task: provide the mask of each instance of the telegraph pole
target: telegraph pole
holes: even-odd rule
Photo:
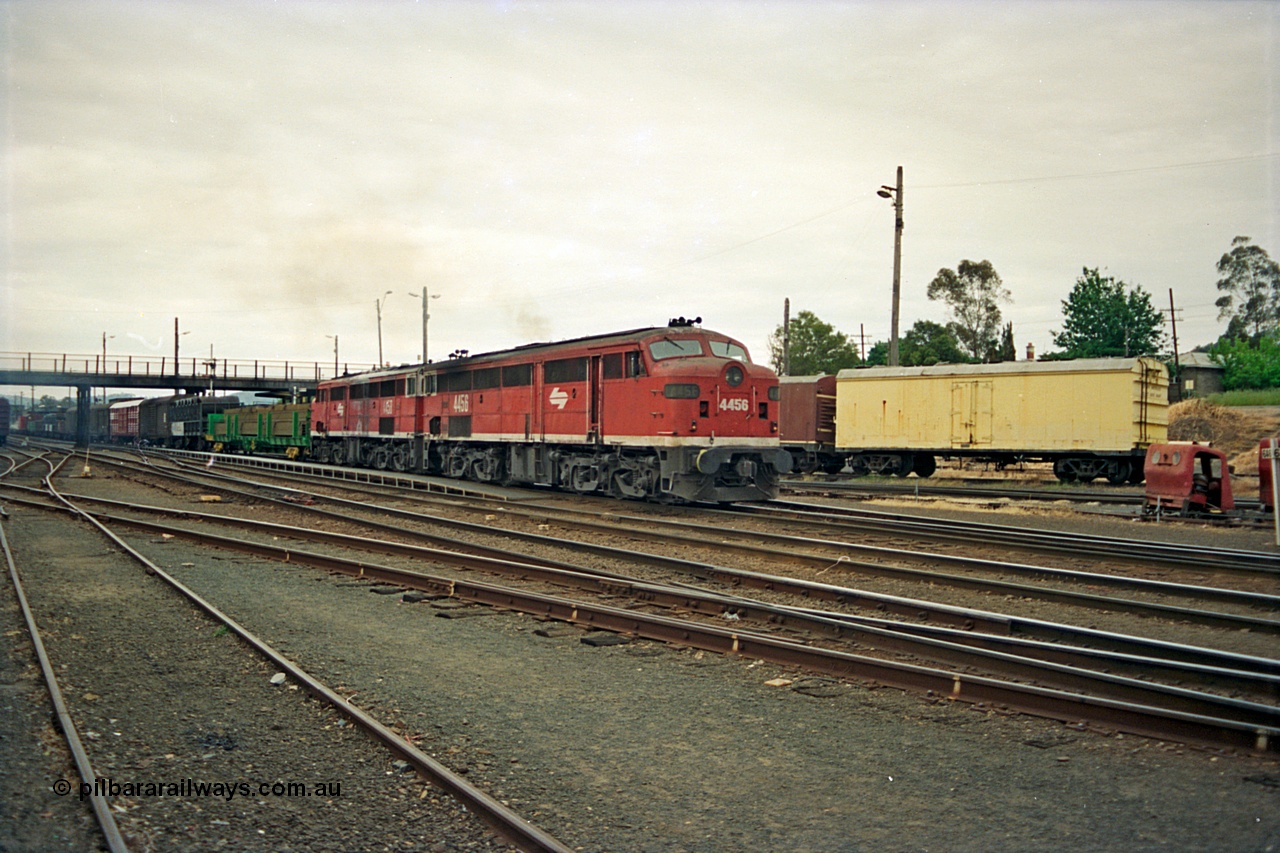
[[[1169,311],[1172,330],[1173,353],[1174,363],[1174,375],[1173,380],[1176,384],[1178,390],[1176,395],[1179,402],[1182,398],[1182,391],[1180,379],[1180,365],[1179,358],[1176,325],[1176,313],[1174,303],[1173,289],[1169,288],[1170,307]]]
[[[903,215],[903,167],[898,166],[896,187],[882,186],[877,193],[882,198],[892,198],[895,211],[895,232],[891,324],[888,360],[888,366],[894,367],[899,366],[899,317],[901,270],[901,243],[904,224]]]

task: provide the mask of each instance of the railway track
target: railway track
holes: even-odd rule
[[[835,565],[845,574],[892,578],[1007,595],[1056,601],[1090,609],[1123,610],[1238,630],[1247,629],[1269,634],[1280,632],[1280,625],[1272,617],[1248,612],[1225,612],[1153,601],[1121,599],[1088,591],[1101,587],[1201,602],[1221,602],[1270,614],[1280,608],[1280,600],[1274,594],[1130,577],[1123,574],[1104,574],[938,554],[753,530],[735,530],[724,526],[599,511],[502,504],[502,516],[552,522],[560,529],[571,529],[594,535],[617,535],[669,545],[678,542],[700,547],[714,541],[715,549],[823,571]],[[670,559],[653,553],[642,556],[649,565],[703,577],[715,574],[736,585],[759,586],[749,576],[705,564]],[[574,547],[621,559],[640,559],[633,549],[622,550],[580,542]],[[507,530],[504,536],[551,545],[550,537]],[[189,468],[187,476],[227,483],[227,476]],[[1080,588],[1075,590],[1045,587],[1045,580],[1070,580]],[[483,502],[464,511],[490,515],[495,504]],[[1274,578],[1265,568],[1260,570],[1265,589],[1274,589]],[[499,533],[490,523],[469,528],[475,533]],[[382,512],[409,518],[422,516],[382,506]],[[973,574],[959,575],[938,567],[965,569]],[[767,581],[774,589],[787,582],[775,577]],[[1154,554],[1171,554],[1180,561],[1181,553],[1158,550]],[[1243,570],[1249,578],[1258,578],[1259,570]],[[437,517],[440,523],[459,526],[459,522]],[[871,556],[878,560],[855,559],[854,555]],[[988,576],[1002,575],[1020,580],[1004,580]],[[915,612],[937,610],[917,605]],[[910,568],[912,562],[925,568]]]
[[[294,683],[369,734],[379,745],[462,804],[462,811],[477,815],[496,833],[520,850],[567,853],[570,849],[431,756],[371,714],[350,703],[349,698],[313,676],[258,635],[251,632],[210,601],[198,595],[144,555],[108,525],[120,523],[120,519],[100,518],[78,506],[80,500],[62,494],[52,483],[56,474],[73,457],[65,456],[56,462],[36,453],[27,462],[48,465],[49,473],[42,478],[42,488],[16,486],[5,480],[6,491],[24,491],[25,497],[8,496],[9,504],[39,507],[83,519],[122,553],[133,559],[150,576],[162,580],[169,588],[206,614],[220,630],[229,630]],[[13,586],[19,599],[58,717],[80,776],[79,791],[92,790],[88,796],[110,851],[126,851],[130,846],[123,837],[104,793],[103,776],[95,771],[72,720],[54,674],[56,668],[48,656],[1,524],[0,537]],[[0,476],[7,478],[23,466],[7,465]]]
[[[718,597],[679,586],[652,584],[560,566],[539,566],[526,555],[468,557],[470,570],[494,571],[494,559],[509,564],[506,570],[527,578],[535,569],[544,582],[565,586],[570,577],[587,578],[599,593],[630,596],[648,607],[662,605],[703,615],[702,623],[656,616],[492,584],[461,584],[456,578],[424,577],[357,559],[345,564],[333,557],[284,548],[275,557],[311,561],[323,567],[439,593],[443,588],[459,597],[651,638],[693,644],[713,651],[746,654],[837,675],[874,681],[974,702],[994,702],[1031,713],[1071,720],[1093,703],[1102,703],[1085,717],[1103,725],[1165,737],[1172,731],[1188,740],[1267,750],[1274,741],[1273,708],[1265,703],[1224,697],[1209,699],[1182,693],[1164,700],[1175,722],[1152,723],[1139,717],[1152,712],[1160,686],[1084,675],[1092,665],[1098,670],[1129,665],[1137,670],[1174,672],[1177,680],[1203,677],[1205,683],[1274,696],[1277,663],[1263,659],[1209,660],[1215,656],[1207,650],[1162,648],[1138,642],[1119,652],[1104,654],[1095,649],[1079,652],[1026,640],[1001,646],[988,636],[982,637],[983,650],[958,642],[965,631],[942,633],[934,626],[898,627],[805,608],[778,606],[737,596]],[[726,619],[804,632],[825,642],[840,638],[920,660],[946,660],[958,669],[942,670],[876,659],[835,649],[818,649],[815,638],[799,642],[705,624],[707,620]],[[970,672],[1019,670],[1025,678],[1034,666],[1033,684],[1018,685]],[[227,538],[212,540],[207,532],[182,532],[173,527],[171,535],[196,536],[224,547],[280,548],[276,546],[234,544]],[[1202,712],[1224,698],[1235,705],[1236,719]],[[273,528],[271,536],[297,538],[322,535],[332,545],[334,535]],[[1201,729],[1208,719],[1222,719],[1226,725],[1211,736]],[[1092,694],[1071,694],[1067,688],[1093,682]],[[981,619],[983,614],[961,611],[952,618]],[[858,592],[833,588],[831,595],[853,597]],[[139,524],[137,519],[112,518],[117,523]],[[1198,658],[1200,662],[1178,661],[1179,654]],[[919,606],[920,602],[894,602],[899,607]],[[1051,652],[1055,660],[1030,662]],[[1022,630],[1049,630],[1044,626],[1026,626]],[[431,555],[433,560],[446,560],[442,552]],[[352,516],[342,516],[347,523],[358,523]],[[396,547],[378,542],[379,550]],[[940,685],[951,679],[945,693]],[[1146,701],[1130,701],[1140,694]]]
[[[1055,486],[1047,488],[981,481],[946,484],[930,481],[871,478],[820,480],[804,480],[791,478],[782,480],[782,491],[796,494],[824,494],[839,496],[936,498],[947,497],[978,501],[1015,501],[1104,505],[1130,509],[1132,517],[1140,517],[1145,499],[1143,492],[1122,486],[1100,489],[1091,489],[1074,486]],[[1237,509],[1256,513],[1261,507],[1260,501],[1236,496]]]

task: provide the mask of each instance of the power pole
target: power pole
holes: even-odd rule
[[[1176,397],[1180,402],[1182,396],[1182,392],[1180,380],[1180,366],[1178,348],[1176,325],[1176,312],[1174,304],[1173,288],[1169,288],[1170,306],[1169,311],[1172,333],[1174,368],[1173,385],[1177,388]]]
[[[891,326],[888,359],[888,366],[894,367],[899,366],[899,318],[901,267],[901,243],[904,224],[903,215],[903,169],[900,165],[897,169],[896,187],[882,186],[877,193],[880,197],[893,199],[895,214],[895,231]]]

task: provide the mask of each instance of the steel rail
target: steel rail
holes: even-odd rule
[[[1056,642],[1088,643],[1111,650],[1142,655],[1152,654],[1214,666],[1225,665],[1221,660],[1206,658],[1201,652],[1186,657],[1172,644],[1144,641],[1157,644],[1158,652],[1131,647],[1140,638],[1124,638],[1123,635],[911,599],[702,563],[572,540],[569,547],[603,556],[683,573],[695,578],[777,591],[889,613],[998,634],[1016,634]],[[551,547],[566,547],[566,541],[549,536],[477,524],[378,505],[379,513],[426,523],[437,523],[479,534],[494,534]],[[362,518],[361,524],[447,545],[456,541],[454,536],[435,536],[419,531],[409,531],[384,523]],[[864,572],[931,582],[934,576],[909,569],[899,570],[879,564],[865,564]],[[327,510],[231,489],[221,485],[220,489],[259,500],[276,501],[295,510],[328,515]],[[367,512],[369,503],[316,494],[315,499]],[[1194,621],[1199,611],[1168,608],[1150,611],[1174,618]],[[1015,586],[1009,587],[1018,595],[1036,595],[1039,588]],[[298,490],[249,482],[269,489],[302,495]],[[1248,627],[1233,619],[1227,621],[1230,628]],[[833,565],[828,558],[819,558],[824,569]],[[346,515],[330,514],[339,520],[350,520]],[[864,565],[850,562],[848,566],[857,569]],[[1214,614],[1209,614],[1210,624],[1218,620]],[[165,474],[180,480],[187,479],[179,475]],[[502,510],[523,513],[524,509]],[[1108,603],[1115,600],[1096,597]],[[1226,663],[1228,669],[1238,664]]]
[[[1091,553],[1113,558],[1136,559],[1191,566],[1201,570],[1211,567],[1221,571],[1239,571],[1252,566],[1280,574],[1280,556],[1258,551],[1197,547],[1192,552],[1187,547],[1109,537],[1061,534],[1029,528],[934,519],[868,510],[786,501],[773,501],[766,504],[739,504],[729,509],[697,508],[706,513],[777,514],[792,510],[797,520],[812,519],[818,513],[830,516],[837,514],[858,518],[862,524],[859,533],[869,528],[900,535],[909,534],[972,542],[975,536],[989,535],[992,541],[1018,548],[1072,554]],[[165,451],[176,458],[186,456],[204,459],[216,458],[219,463],[264,470],[313,474],[323,477],[337,477],[330,466],[280,460],[270,460],[184,451]],[[390,484],[418,491],[447,491],[429,478],[360,469],[336,469],[361,482]],[[495,498],[473,489],[470,497]],[[460,485],[453,493],[463,494],[467,489]]]
[[[930,496],[983,499],[1002,499],[1051,502],[1092,503],[1131,506],[1140,510],[1146,501],[1144,492],[1120,491],[1124,486],[1115,486],[1116,491],[1078,490],[1068,486],[1060,489],[1023,487],[1012,485],[995,486],[987,485],[946,485],[936,482],[927,483],[892,481],[864,481],[843,479],[829,482],[796,480],[784,478],[780,484],[783,489],[798,493],[833,491],[860,494],[870,497]],[[1236,497],[1237,508],[1255,510],[1260,507],[1260,501]],[[993,481],[973,481],[987,483]]]
[[[659,541],[665,544],[678,540],[700,548],[714,540],[714,548],[805,565],[821,570],[838,566],[861,574],[1033,598],[1094,609],[1151,615],[1215,627],[1280,634],[1280,621],[1263,618],[1053,588],[846,559],[843,555],[833,561],[830,556],[725,541],[726,536],[803,546],[809,545],[980,569],[987,572],[1005,572],[1034,577],[1054,577],[1092,586],[1105,586],[1159,594],[1228,602],[1246,607],[1280,609],[1280,596],[1119,576],[912,551],[754,531],[744,531],[689,522],[605,513],[603,518],[632,523],[626,529],[595,521],[584,521],[567,516],[591,515],[583,510],[503,505],[503,513],[531,516],[576,529]],[[303,494],[298,490],[258,483],[259,487]],[[316,494],[317,499],[340,503],[343,499]],[[696,535],[682,535],[671,530],[693,531]],[[486,527],[488,533],[511,534]]]
[[[129,848],[122,835],[106,800],[98,791],[95,781],[97,777],[60,688],[53,666],[43,642],[37,621],[26,596],[19,572],[2,524],[0,524],[0,547],[3,551],[9,574],[53,707],[59,728],[67,744],[82,784],[90,787],[89,799],[91,807],[109,850],[113,853],[127,853]]]
[[[877,646],[920,655],[932,639],[944,650],[955,644],[988,651],[1021,650],[1019,656],[1077,667],[1082,656],[1100,661],[1098,666],[1139,666],[1145,671],[1160,670],[1184,681],[1191,679],[1229,684],[1234,690],[1252,684],[1255,691],[1280,695],[1280,674],[1254,671],[1280,667],[1280,661],[1236,657],[1227,665],[1208,666],[1098,649],[1089,649],[1010,638],[977,637],[966,631],[952,629],[914,630],[920,626],[781,605],[679,585],[656,584],[601,570],[485,548],[483,554],[441,550],[254,520],[110,502],[116,506],[204,522],[220,523],[282,537],[319,541],[377,553],[427,559],[464,568],[528,577],[601,594],[629,594],[640,600],[717,617],[724,615],[856,641],[872,634],[885,636]],[[219,546],[225,542],[208,534],[105,513],[93,513],[104,520],[166,534],[177,535]],[[1006,671],[1025,666],[1024,661],[1011,657],[995,668]],[[923,639],[924,644],[905,645],[896,638],[904,634]],[[291,549],[282,548],[277,557],[293,553]],[[241,540],[230,540],[241,550]]]
[[[754,657],[844,677],[861,679],[978,704],[993,704],[1066,722],[1084,720],[1149,737],[1182,741],[1220,748],[1248,749],[1261,752],[1280,751],[1280,727],[1271,723],[1224,718],[966,674],[810,646],[754,633],[728,630],[702,623],[557,597],[475,581],[443,577],[261,543],[233,539],[175,527],[168,532],[245,552],[344,573],[357,577],[421,589],[479,603],[616,632],[723,653]],[[1264,715],[1280,713],[1280,709],[1228,701],[1221,706],[1239,709],[1252,705]]]
[[[86,520],[120,548],[214,619],[225,625],[258,652],[278,666],[315,696],[327,702],[413,766],[423,775],[481,817],[495,832],[527,853],[572,853],[571,849],[530,823],[489,795],[470,784],[373,717],[308,673],[265,641],[255,635],[137,551],[93,517],[59,494],[52,482],[54,471],[44,481],[51,494],[66,506],[67,510]]]
[[[727,514],[781,516],[836,525],[835,517],[857,519],[861,531],[869,529],[893,533],[897,535],[912,534],[931,538],[972,542],[977,536],[986,541],[1027,549],[1038,549],[1077,555],[1086,553],[1129,560],[1159,561],[1171,564],[1187,565],[1200,570],[1244,571],[1280,575],[1280,555],[1259,551],[1167,544],[1082,534],[1067,534],[1029,528],[913,516],[862,509],[785,501],[772,501],[767,504],[741,505],[720,512]]]
[[[949,634],[954,641],[997,648],[1005,637],[1012,643],[1031,643],[1048,660],[1054,659],[1055,651],[1076,647],[1083,653],[1113,657],[1117,666],[1136,659],[1156,668],[1207,673],[1242,674],[1259,682],[1259,689],[1272,690],[1280,674],[1280,660],[1263,658],[952,606],[777,576],[759,574],[589,544],[588,551],[664,568],[734,586],[753,587],[791,594],[810,600],[825,600],[882,613],[895,613],[913,620],[928,619],[933,625],[780,605],[760,605],[788,613],[806,613],[857,624],[865,624],[907,633],[928,633],[931,627]],[[440,546],[451,555],[461,544],[471,556],[517,562],[523,571],[529,567],[550,568],[625,583],[640,582],[631,577],[571,563],[458,541],[457,536],[439,535],[280,500],[286,507]],[[72,495],[75,500],[157,515],[236,525],[274,535],[342,544],[377,553],[417,556],[425,552],[414,546],[268,522]],[[564,546],[565,542],[541,535],[520,533],[518,537],[549,546]],[[384,507],[385,512],[422,522],[449,521]],[[679,584],[652,584],[684,594],[709,592],[705,588]],[[757,600],[725,595],[724,601],[759,605]],[[454,523],[481,532],[488,529],[462,522]],[[49,508],[47,504],[29,502],[34,506]]]
[[[1065,488],[1060,491],[1018,486],[972,486],[944,485],[937,483],[868,481],[843,479],[827,482],[783,478],[779,483],[782,489],[800,493],[828,491],[861,493],[870,496],[929,496],[966,497],[982,499],[997,499],[1006,498],[1024,500],[1087,502],[1142,505],[1144,497],[1141,493],[1121,492],[1075,491]]]

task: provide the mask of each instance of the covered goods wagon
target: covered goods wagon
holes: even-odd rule
[[[967,458],[1004,465],[1030,461],[1051,461],[1059,480],[1087,482],[1101,476],[1114,483],[1142,482],[1144,453],[1147,446],[1167,439],[1168,371],[1157,359],[1147,357],[842,370],[838,373],[835,422],[837,451],[846,458],[854,472],[928,476],[935,470],[937,458]]]

